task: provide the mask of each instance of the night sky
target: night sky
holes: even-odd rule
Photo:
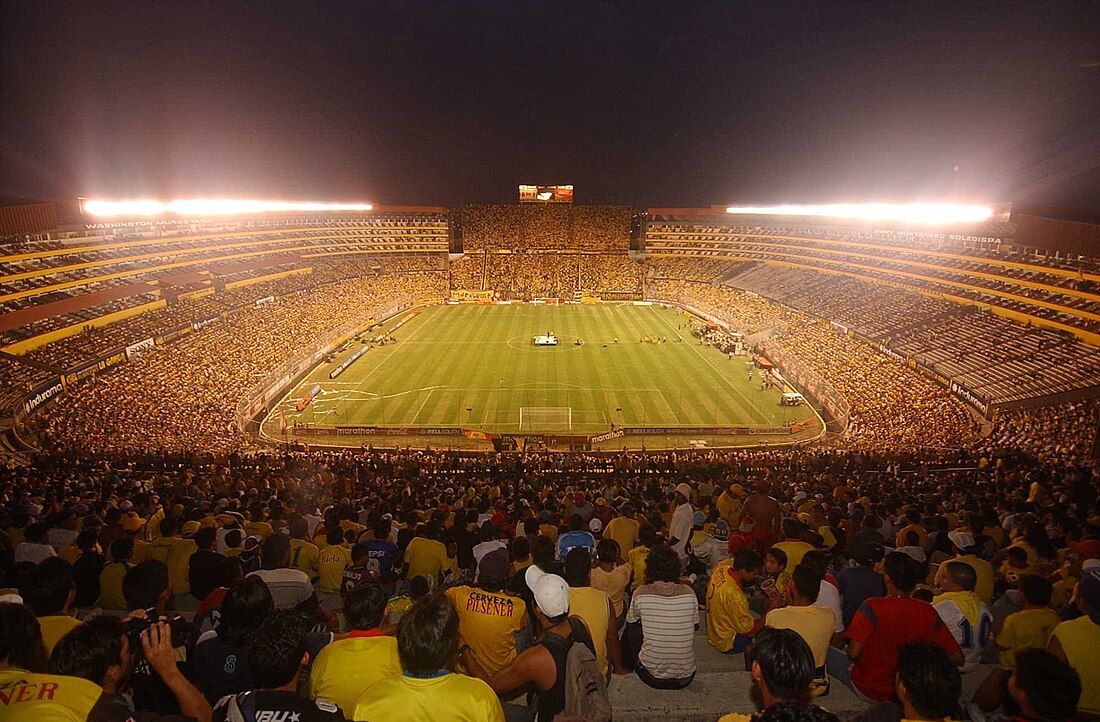
[[[451,205],[472,202],[515,202],[518,183],[574,183],[577,202],[660,206],[829,201],[946,199],[1039,203],[1100,212],[1100,2],[949,3],[719,2],[280,2],[66,2],[0,1],[0,198],[231,197]]]

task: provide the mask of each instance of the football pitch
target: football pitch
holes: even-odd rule
[[[774,427],[816,416],[808,406],[780,406],[781,388],[761,389],[759,369],[750,380],[746,357],[730,358],[690,335],[690,318],[677,310],[657,305],[609,304],[557,305],[446,305],[426,307],[399,314],[365,336],[391,331],[396,340],[370,349],[333,380],[329,372],[362,347],[357,341],[314,371],[278,405],[289,426],[463,427],[492,433],[567,434],[601,434],[615,427]],[[301,412],[295,409],[297,401],[319,384],[321,391]],[[552,333],[558,337],[558,346],[534,346],[533,337]]]

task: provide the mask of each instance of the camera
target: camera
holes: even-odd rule
[[[176,640],[181,638],[186,631],[187,622],[177,615],[169,616],[161,616],[155,608],[145,610],[145,618],[137,618],[124,622],[123,631],[129,641],[130,649],[136,651],[141,649],[141,636],[146,629],[159,622],[164,622],[169,624],[174,647],[176,644]]]

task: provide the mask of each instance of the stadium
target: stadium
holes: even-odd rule
[[[969,448],[1009,420],[1046,408],[1091,404],[1100,391],[1097,227],[999,206],[985,209],[981,220],[942,218],[925,208],[874,218],[828,216],[832,209],[639,208],[574,205],[570,195],[541,202],[521,188],[517,205],[442,207],[358,205],[325,209],[239,211],[213,202],[151,208],[92,200],[5,208],[3,356],[9,447],[121,453],[221,453],[273,445],[484,450],[641,450],[820,444],[852,448],[887,442],[901,448]],[[1086,424],[1073,435],[1082,451],[1093,443],[1094,428]]]
[[[0,722],[1100,722],[1100,57],[1100,3],[691,3],[298,2],[230,3],[0,2],[0,553]]]

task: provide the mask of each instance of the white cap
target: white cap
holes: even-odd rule
[[[806,500],[808,497],[807,493],[803,491],[799,491],[794,495],[793,500],[797,502],[798,501]]]
[[[601,533],[603,529],[603,525],[602,521],[598,518],[592,518],[589,523],[589,530],[593,533]]]
[[[976,542],[973,536],[969,533],[960,530],[956,530],[948,533],[949,540],[958,548],[964,550],[975,546]]]
[[[675,491],[690,500],[691,494],[691,488],[689,484],[682,482],[675,487]]]
[[[534,600],[538,608],[547,616],[552,618],[567,614],[569,610],[569,587],[563,578],[557,575],[544,572],[536,565],[532,564],[527,568],[524,579],[534,595]]]

